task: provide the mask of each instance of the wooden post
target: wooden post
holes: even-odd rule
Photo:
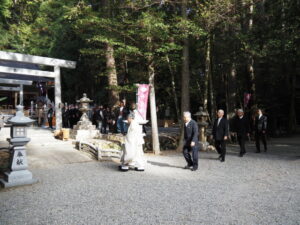
[[[19,94],[20,96],[20,100],[19,104],[23,106],[23,86],[24,85],[20,84],[20,90]]]
[[[55,82],[55,107],[56,125],[56,130],[60,130],[62,127],[62,114],[60,105],[61,101],[61,86],[60,71],[60,67],[58,66],[54,66]]]
[[[18,104],[18,93],[16,92],[15,91],[14,95],[15,109]]]
[[[150,108],[151,118],[152,136],[152,146],[154,154],[156,155],[160,154],[160,148],[159,137],[157,119],[157,114],[156,101],[155,94],[154,77],[155,77],[153,61],[152,61],[148,67],[150,88]]]
[[[150,105],[151,119],[152,135],[152,139],[153,151],[155,155],[159,155],[160,153],[160,147],[158,130],[157,119],[156,101],[155,98],[155,87],[153,86],[151,86],[150,91]]]

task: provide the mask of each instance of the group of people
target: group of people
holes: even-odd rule
[[[62,124],[64,128],[73,128],[73,126],[77,124],[80,119],[80,118],[82,114],[79,109],[79,107],[76,103],[76,105],[70,104],[70,105],[62,107]]]
[[[101,133],[106,133],[110,132],[121,133],[125,135],[125,148],[121,160],[121,164],[119,168],[122,171],[128,171],[131,167],[138,171],[144,171],[143,147],[145,132],[144,127],[145,121],[141,116],[136,108],[136,104],[132,103],[129,108],[126,105],[125,101],[120,101],[118,106],[112,109],[101,105],[94,108],[89,116],[94,125],[99,129]],[[232,120],[229,127],[229,122],[224,116],[224,110],[220,109],[217,112],[217,117],[213,123],[211,139],[213,139],[215,147],[219,155],[219,160],[224,163],[226,154],[226,142],[230,137],[230,133],[234,134],[240,147],[239,157],[243,157],[246,153],[245,143],[251,132],[250,120],[245,116],[243,109],[238,109],[235,116]],[[184,169],[189,169],[195,172],[198,168],[199,140],[198,126],[197,122],[192,119],[190,112],[184,112],[183,116],[184,126],[184,132],[183,155],[187,163]],[[267,129],[267,117],[263,114],[261,109],[258,109],[254,121],[254,132],[256,144],[256,152],[261,153],[260,142],[262,141],[264,147],[264,151],[267,151],[266,133]],[[76,106],[71,105],[65,110],[63,110],[63,127],[72,127],[77,123],[80,118],[81,114]],[[54,112],[50,109],[50,114]]]
[[[219,155],[219,159],[221,162],[225,162],[226,150],[226,142],[229,138],[230,131],[236,135],[240,148],[239,156],[242,157],[246,154],[246,150],[245,145],[246,140],[250,135],[250,120],[244,115],[244,111],[242,109],[238,109],[236,115],[233,119],[230,127],[228,121],[224,116],[224,110],[220,109],[217,113],[217,117],[213,124],[212,135],[211,137],[214,141],[215,147]],[[192,120],[190,112],[184,112],[183,119],[185,123],[184,130],[184,137],[183,154],[187,164],[184,168],[194,171],[198,170],[198,154],[199,150],[198,131],[198,126],[196,121]],[[256,145],[256,153],[261,153],[260,142],[262,141],[264,148],[265,153],[267,150],[266,131],[267,133],[267,117],[263,114],[261,109],[258,109],[256,115],[254,119],[254,133]]]
[[[126,134],[128,129],[128,125],[125,121],[126,121],[129,114],[136,108],[136,104],[134,103],[131,104],[130,107],[127,107],[126,103],[123,99],[122,101],[120,101],[118,106],[113,108],[107,107],[103,107],[103,105],[98,106],[94,108],[93,112],[92,119],[93,124],[97,126],[101,133],[106,133],[110,132],[115,133],[119,133]]]
[[[107,106],[99,105],[94,106],[92,110],[87,114],[92,122],[99,130],[102,134],[109,133],[119,133],[126,134],[128,129],[128,125],[125,121],[126,121],[129,114],[133,112],[137,108],[135,103],[130,104],[130,107],[127,107],[126,102],[122,99],[117,107],[111,108]],[[63,121],[63,128],[73,128],[77,123],[80,119],[81,113],[77,105],[70,105],[67,107],[62,109]]]

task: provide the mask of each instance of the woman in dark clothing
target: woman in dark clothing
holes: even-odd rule
[[[49,128],[53,129],[52,125],[53,115],[54,113],[53,108],[51,104],[49,104],[49,109],[47,113],[48,120],[49,126]]]

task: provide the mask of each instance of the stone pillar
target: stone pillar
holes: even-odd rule
[[[61,83],[60,72],[60,68],[59,66],[55,66],[54,68],[55,78],[55,107],[56,125],[56,130],[60,130],[62,127],[62,113],[60,105],[61,101]]]

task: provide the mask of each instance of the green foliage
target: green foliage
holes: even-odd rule
[[[279,105],[276,112],[285,114],[282,109],[289,108],[291,92],[289,74],[299,73],[299,68],[295,69],[300,53],[299,47],[300,33],[299,1],[265,0],[267,1],[204,0],[188,1],[188,16],[185,20],[181,15],[181,1],[118,1],[106,0],[101,2],[92,0],[24,0],[18,1],[0,0],[0,49],[4,50],[73,60],[77,61],[77,69],[73,71],[63,71],[62,82],[64,99],[69,102],[74,102],[84,91],[98,102],[108,98],[108,90],[114,90],[135,100],[134,84],[140,82],[148,82],[148,64],[154,62],[156,74],[157,101],[163,107],[170,106],[174,110],[172,78],[175,82],[175,90],[180,99],[182,52],[182,41],[187,38],[190,44],[190,62],[191,80],[190,91],[192,102],[192,111],[196,111],[203,102],[205,59],[205,45],[208,37],[212,39],[211,61],[214,91],[217,105],[223,108],[227,88],[225,84],[231,72],[232,65],[236,65],[237,106],[242,106],[244,92],[249,92],[250,79],[247,70],[249,56],[253,57],[254,61],[257,103],[271,109],[275,105]],[[119,86],[108,86],[106,63],[106,44],[113,46]],[[250,31],[248,26],[250,17],[249,8],[254,1],[253,27]]]
[[[8,0],[0,0],[0,18],[1,20],[5,20],[5,19],[10,17],[11,15],[11,13],[9,9],[11,7],[12,3],[12,1]]]

